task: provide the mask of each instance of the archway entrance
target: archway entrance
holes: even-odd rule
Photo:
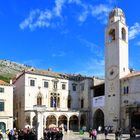
[[[86,114],[82,114],[80,118],[80,128],[84,128],[84,130],[86,126],[87,128],[87,121],[86,123],[87,118],[86,120]]]
[[[93,122],[93,127],[97,129],[100,125],[103,129],[104,125],[104,114],[102,110],[100,109],[96,110],[96,112],[94,113]]]
[[[58,122],[58,126],[63,128],[63,126],[65,130],[67,127],[67,117],[65,115],[61,115],[60,117],[59,115]]]
[[[6,131],[6,124],[4,122],[0,122],[0,131],[1,129],[3,133],[4,132]]]
[[[133,127],[133,125],[136,129],[140,129],[140,112],[135,112],[135,110],[132,114],[131,119],[131,127]]]
[[[56,125],[56,117],[53,115],[49,115],[46,120],[46,128],[53,127],[57,126]]]
[[[79,123],[78,122],[79,120],[77,116],[75,115],[71,116],[70,119],[69,124],[70,130],[77,131],[78,131],[78,127]]]

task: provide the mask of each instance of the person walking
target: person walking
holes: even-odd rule
[[[105,139],[106,140],[107,140],[108,130],[106,126],[104,131]]]
[[[132,127],[130,130],[130,139],[132,139],[136,137],[136,131],[135,127]]]
[[[115,135],[115,140],[121,140],[122,132],[121,128],[117,129],[116,128]]]
[[[96,129],[93,129],[92,132],[92,140],[96,140],[97,134],[97,133]]]

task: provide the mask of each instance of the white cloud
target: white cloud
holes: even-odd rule
[[[134,22],[134,25],[129,28],[129,39],[131,40],[136,38],[140,33],[140,25],[137,21],[135,24]]]
[[[53,21],[53,18],[54,20],[57,16],[60,20],[62,16],[61,17],[62,8],[65,2],[65,0],[55,0],[55,7],[51,10],[46,9],[41,11],[42,10],[36,9],[31,11],[29,15],[29,17],[27,17],[24,21],[20,23],[20,28],[23,29],[28,28],[32,30],[33,30],[38,27],[53,27],[59,25],[58,23]]]
[[[139,42],[138,40],[137,45],[140,46],[140,41]]]
[[[51,12],[47,10],[43,11],[41,11],[38,9],[31,11],[28,18],[27,18],[20,24],[20,28],[23,29],[27,28],[27,27],[31,29],[32,30],[36,28],[37,27],[49,27],[50,25],[50,21],[52,18],[52,14]]]
[[[68,3],[72,3],[81,4],[82,3],[81,0],[68,0]]]
[[[104,77],[104,60],[103,59],[99,59],[91,58],[87,61],[89,62],[83,63],[83,62],[78,64],[79,66],[80,64],[80,66],[82,70],[82,71],[75,72],[78,74],[80,73],[80,74],[88,76],[93,76]]]
[[[79,16],[78,20],[81,22],[84,22],[86,20],[89,13],[88,10],[86,10]]]
[[[107,17],[112,8],[113,7],[109,7],[108,5],[101,4],[99,5],[93,7],[93,5],[91,8],[92,12],[92,16],[96,17],[98,20],[102,21],[102,23],[106,23],[107,19]]]
[[[62,57],[66,55],[66,53],[62,51],[60,53],[59,51],[56,55],[56,53],[52,54],[52,57]]]
[[[92,16],[96,18],[98,20],[102,21],[102,23],[104,23],[106,22],[108,13],[112,8],[107,5],[102,4],[94,6],[91,6],[93,5],[83,3],[81,0],[55,0],[55,6],[50,10],[47,9],[43,10],[38,9],[32,10],[29,14],[29,15],[24,21],[20,23],[20,28],[23,29],[28,28],[32,30],[33,30],[38,27],[38,28],[45,27],[58,27],[56,26],[60,25],[61,21],[63,21],[63,14],[66,14],[62,12],[64,8],[67,8],[66,4],[75,4],[75,6],[80,6],[78,7],[82,10],[81,11],[80,13],[76,13],[76,15],[79,15],[77,19],[79,21],[82,23],[86,20],[88,16]],[[57,18],[57,22],[55,21]],[[67,10],[69,10],[68,8]]]
[[[103,24],[107,22],[107,17],[109,12],[111,11],[112,7],[108,5],[103,4],[97,5],[95,6],[82,4],[81,6],[85,9],[84,10],[80,15],[79,18],[78,18],[80,22],[84,22],[89,15],[90,15],[96,18],[96,19],[101,21],[102,24],[103,22]]]
[[[56,16],[61,16],[62,8],[65,2],[65,0],[55,0],[55,4],[54,11]]]
[[[103,57],[103,55],[104,55],[101,47],[92,42],[85,39],[81,38],[78,37],[79,41],[80,39],[81,44],[82,44],[86,47],[90,49],[91,52],[95,55],[97,56],[95,57]]]

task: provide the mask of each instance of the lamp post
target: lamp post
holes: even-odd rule
[[[43,112],[47,111],[46,110],[46,106],[44,105],[35,105],[34,104],[33,109],[37,117],[37,125],[36,129],[37,135],[37,140],[39,140],[43,139]]]

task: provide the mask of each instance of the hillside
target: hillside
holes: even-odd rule
[[[7,60],[0,60],[0,79],[5,81],[8,82],[9,82],[9,80],[16,76],[16,75],[20,73],[24,70],[30,69],[32,67],[24,64],[21,64]]]

